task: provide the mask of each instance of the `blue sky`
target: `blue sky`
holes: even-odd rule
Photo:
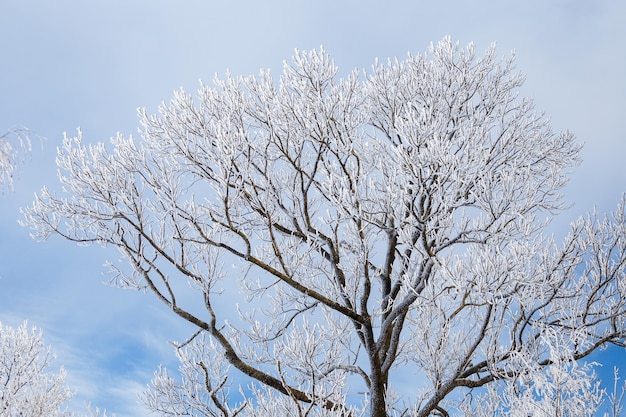
[[[72,404],[80,408],[85,401],[112,410],[120,417],[146,415],[134,396],[145,386],[160,363],[176,366],[174,354],[167,341],[184,339],[189,330],[148,295],[104,286],[103,262],[119,258],[116,252],[98,247],[82,248],[56,238],[42,244],[30,240],[27,230],[18,225],[19,208],[31,203],[34,193],[46,184],[56,185],[54,158],[65,131],[72,136],[80,125],[88,142],[107,141],[118,132],[129,134],[137,131],[136,108],[145,107],[152,112],[180,86],[191,92],[197,88],[199,78],[209,82],[215,74],[255,75],[263,67],[279,73],[283,61],[290,58],[294,48],[313,49],[323,45],[345,72],[355,67],[368,69],[376,58],[405,57],[407,52],[420,53],[447,34],[464,44],[472,40],[481,52],[494,40],[502,56],[516,50],[518,69],[528,76],[522,94],[534,97],[537,107],[551,116],[554,130],[571,129],[584,145],[582,165],[576,169],[564,194],[573,207],[554,222],[552,230],[558,235],[566,234],[568,222],[597,205],[599,213],[613,210],[626,188],[624,115],[626,91],[626,4],[623,0],[433,1],[306,1],[93,0],[0,0],[0,132],[23,125],[46,140],[34,138],[32,155],[20,169],[14,192],[0,193],[0,322],[16,326],[26,319],[44,329],[44,336],[58,354],[57,365],[64,365],[69,372],[68,381],[78,393]],[[611,349],[597,357],[606,363],[626,363],[626,353]],[[602,375],[612,376],[612,364],[602,369]]]

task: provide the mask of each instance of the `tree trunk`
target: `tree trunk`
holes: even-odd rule
[[[386,408],[386,400],[385,389],[386,383],[381,376],[371,378],[370,395],[370,417],[387,417]]]

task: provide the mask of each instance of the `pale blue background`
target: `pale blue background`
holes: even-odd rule
[[[209,82],[215,73],[254,74],[262,67],[279,73],[283,61],[290,58],[294,48],[311,49],[324,45],[345,73],[355,67],[368,69],[375,58],[405,57],[407,52],[424,53],[429,43],[448,35],[464,44],[472,40],[481,52],[494,40],[502,56],[516,48],[518,69],[528,75],[523,94],[535,97],[537,107],[551,115],[555,130],[571,129],[585,145],[582,165],[577,168],[565,193],[574,206],[554,223],[553,232],[563,236],[570,220],[597,205],[600,212],[613,210],[625,189],[624,158],[626,154],[625,114],[626,80],[626,3],[622,0],[438,1],[309,1],[87,0],[0,0],[0,132],[23,125],[47,140],[35,139],[31,158],[20,169],[14,192],[0,194],[0,322],[18,326],[25,318],[44,329],[46,339],[58,354],[57,365],[64,365],[69,372],[68,381],[78,394],[71,404],[79,409],[86,402],[115,411],[119,417],[147,415],[136,401],[136,393],[146,385],[160,362],[176,367],[173,351],[166,340],[183,340],[188,330],[150,297],[101,285],[104,260],[117,260],[117,253],[97,247],[84,249],[55,238],[44,244],[31,241],[26,230],[17,225],[20,207],[30,204],[33,194],[45,184],[56,185],[54,157],[65,130],[72,136],[80,125],[88,142],[107,140],[118,132],[135,134],[137,127],[136,108],[145,107],[152,111],[176,89],[196,90],[200,78]],[[626,362],[625,352],[612,349],[596,357],[611,363],[600,370],[604,379],[612,376],[612,363]]]

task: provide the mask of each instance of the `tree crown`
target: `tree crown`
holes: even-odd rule
[[[97,242],[119,247],[132,268],[113,265],[118,285],[147,289],[198,330],[179,351],[185,383],[178,385],[164,372],[159,372],[144,400],[153,411],[232,415],[242,412],[275,414],[283,407],[331,415],[366,412],[373,416],[410,412],[418,416],[466,409],[507,407],[514,396],[529,411],[544,399],[576,394],[590,410],[592,388],[574,381],[589,381],[588,368],[577,368],[576,362],[604,344],[623,342],[626,303],[624,209],[622,202],[611,221],[590,216],[573,224],[571,233],[561,246],[542,234],[547,219],[563,208],[560,192],[578,158],[579,147],[570,132],[554,133],[544,115],[535,111],[532,100],[517,97],[523,77],[514,71],[512,58],[497,60],[494,47],[477,57],[472,44],[463,49],[446,37],[425,54],[373,65],[371,71],[338,78],[338,69],[324,50],[297,52],[277,81],[266,70],[258,76],[216,79],[213,87],[202,85],[195,98],[181,90],[154,115],[140,110],[140,138],[117,136],[110,152],[104,144],[85,146],[80,138],[66,138],[57,159],[65,192],[61,197],[45,188],[24,215],[40,239],[56,234],[81,243]],[[255,397],[236,406],[229,402],[226,390],[234,368],[258,384],[244,395]],[[553,389],[534,395],[520,395],[520,386],[536,386],[540,374]],[[394,382],[394,376],[411,373],[421,385],[411,390]],[[224,314],[230,295],[239,299],[237,316]],[[464,393],[485,386],[484,402]],[[189,282],[202,296],[196,300],[180,284]]]

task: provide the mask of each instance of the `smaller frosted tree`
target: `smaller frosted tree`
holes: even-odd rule
[[[50,372],[49,367],[55,356],[51,353],[50,348],[45,346],[42,335],[42,331],[33,326],[29,328],[26,321],[17,329],[4,325],[0,321],[0,417],[33,416],[44,417],[71,416],[64,408],[63,404],[72,397],[72,393],[64,382],[66,373],[62,367],[58,373]]]
[[[31,143],[29,137],[29,130],[20,128],[8,131],[0,136],[0,188],[6,185],[10,188],[12,187],[14,174],[21,157],[31,149]]]

